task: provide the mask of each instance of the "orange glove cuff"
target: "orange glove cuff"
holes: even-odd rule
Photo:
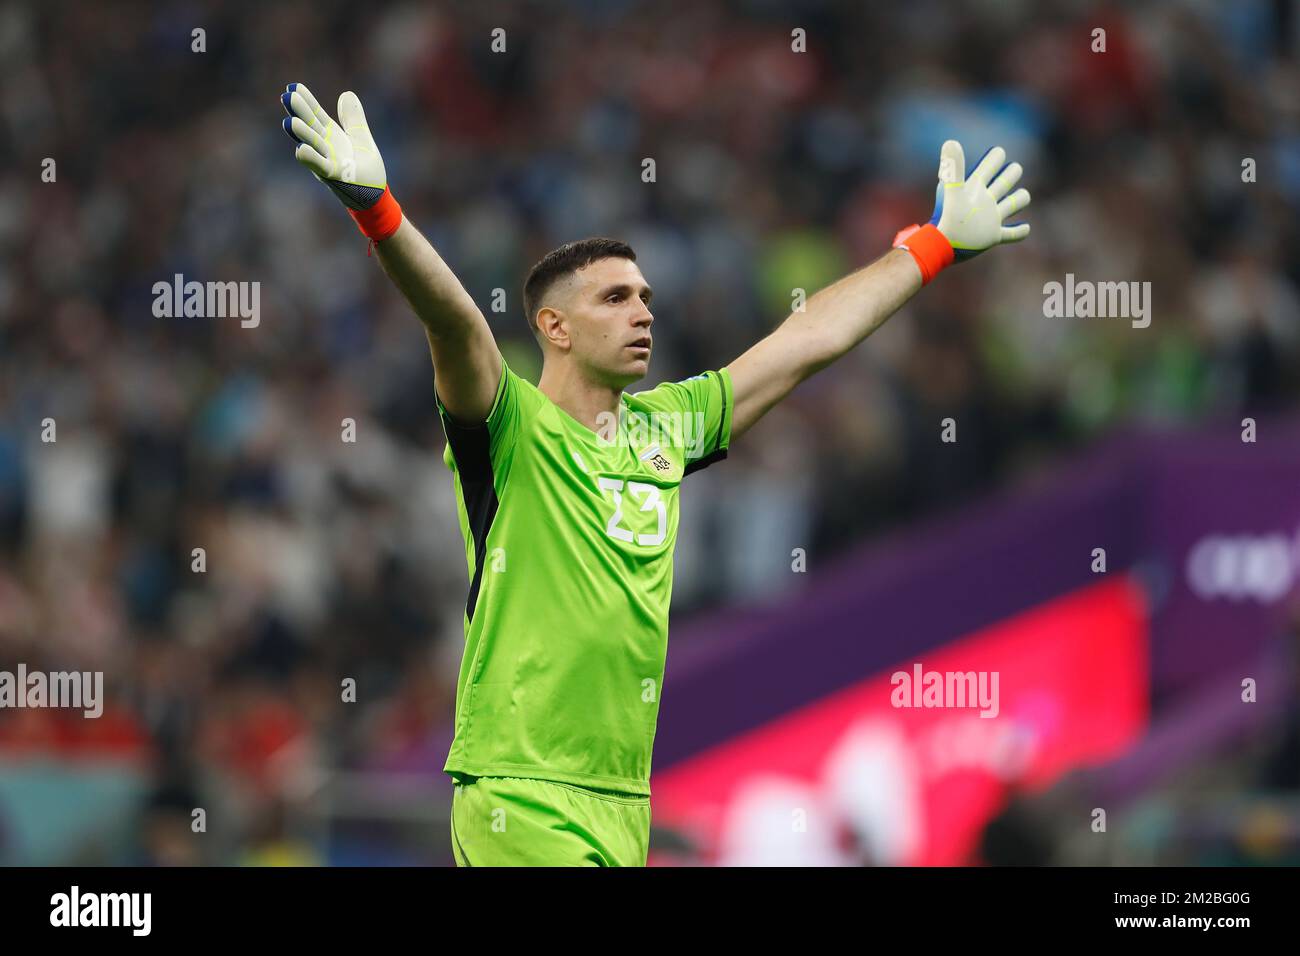
[[[906,249],[913,257],[921,271],[923,284],[928,284],[937,274],[954,261],[955,253],[947,238],[931,223],[923,226],[913,225],[902,230],[896,235],[893,243],[893,247]]]
[[[375,242],[380,242],[392,235],[400,226],[402,219],[401,208],[387,187],[378,200],[366,210],[348,210],[363,235]]]

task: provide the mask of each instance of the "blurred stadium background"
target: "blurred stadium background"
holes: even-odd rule
[[[630,2],[343,4],[0,2],[0,669],[103,670],[109,705],[99,721],[56,710],[0,710],[0,862],[7,864],[450,864],[445,776],[466,577],[424,336],[332,197],[299,168],[279,127],[283,84],[303,80],[330,106],[345,88],[362,96],[398,198],[481,304],[514,368],[535,377],[539,359],[518,303],[527,266],[563,240],[606,234],[630,241],[657,296],[653,383],[724,365],[788,314],[792,288],[815,289],[886,250],[896,228],[929,215],[939,142],[954,136],[972,157],[999,143],[1027,167],[1030,242],[950,272],[853,354],[802,387],[685,495],[668,670],[655,760],[652,864],[1300,863],[1300,84],[1297,5],[1289,0],[1147,2]],[[915,664],[1003,673],[999,719],[888,707],[888,674]],[[1152,282],[1154,321],[1043,318],[1043,284],[1066,277]],[[261,320],[154,318],[151,287],[174,276],[261,282]],[[957,444],[938,441],[943,417],[958,421]],[[339,441],[342,418],[357,419],[357,444]],[[641,158],[656,158],[658,182],[641,183]],[[806,29],[808,53],[791,53],[791,29]],[[192,548],[207,549],[207,573],[190,571]],[[342,679],[357,680],[357,703],[340,702]],[[489,52],[494,27],[506,29],[507,52]],[[57,421],[57,443],[39,440],[44,418]],[[488,311],[495,288],[506,289],[507,312]],[[1245,416],[1258,420],[1257,442],[1240,439]],[[190,52],[193,28],[206,30],[206,53]]]

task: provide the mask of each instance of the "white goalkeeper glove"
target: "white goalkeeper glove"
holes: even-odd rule
[[[1025,188],[1012,191],[1024,171],[1019,163],[1004,164],[1006,153],[1000,146],[989,150],[967,178],[963,148],[957,141],[948,140],[942,146],[934,213],[926,226],[913,225],[899,232],[893,244],[910,252],[920,268],[924,284],[932,280],[940,270],[955,261],[964,261],[996,245],[1021,241],[1031,233],[1029,224],[1006,222],[1009,218],[1029,205],[1031,197]]]
[[[289,83],[280,99],[288,115],[282,124],[285,131],[298,145],[294,157],[331,189],[346,207],[365,236],[378,243],[396,231],[402,220],[401,210],[387,186],[384,164],[368,127],[360,101],[352,91],[342,93],[338,100],[339,125],[323,109],[309,90],[301,83]]]

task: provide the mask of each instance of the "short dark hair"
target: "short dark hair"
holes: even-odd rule
[[[532,267],[524,283],[523,292],[524,306],[529,327],[536,335],[535,318],[546,293],[556,281],[598,260],[611,257],[624,258],[635,262],[636,254],[629,245],[616,239],[596,237],[566,243],[548,253]]]

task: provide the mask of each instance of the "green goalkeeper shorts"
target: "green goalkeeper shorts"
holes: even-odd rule
[[[451,823],[453,851],[457,866],[644,866],[647,858],[651,812],[649,797],[593,790],[565,783],[512,777],[479,777],[455,779]]]

